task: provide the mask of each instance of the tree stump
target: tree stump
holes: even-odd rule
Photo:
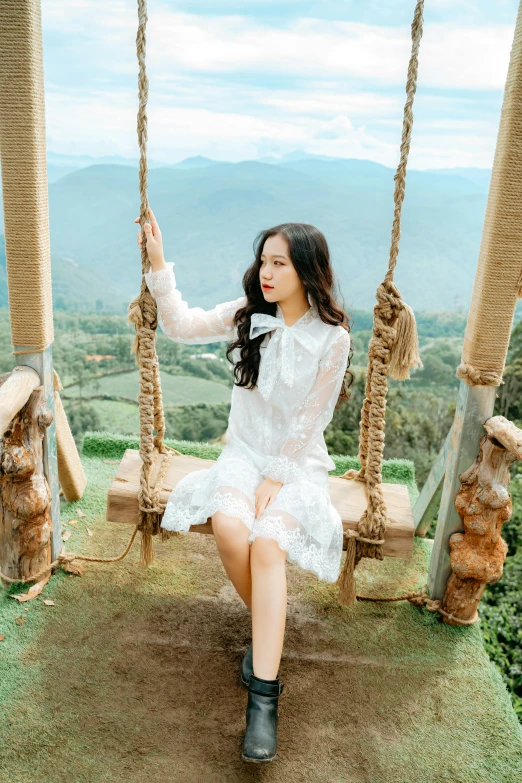
[[[503,566],[508,548],[501,536],[502,524],[511,517],[512,509],[511,497],[507,489],[510,481],[509,469],[515,460],[522,459],[522,431],[502,415],[489,418],[484,425],[487,432],[480,441],[479,453],[473,464],[459,476],[461,487],[455,499],[455,507],[461,517],[465,533],[454,533],[449,540],[452,573],[448,579],[442,609],[454,617],[443,616],[445,623],[458,626],[459,621],[475,622],[478,618],[477,608],[486,586],[499,580],[503,572]]]
[[[28,579],[51,563],[51,536],[52,528],[50,487],[44,474],[43,461],[43,437],[46,429],[52,422],[53,416],[44,399],[44,390],[42,385],[33,391],[28,400],[8,426],[0,440],[0,570],[7,576],[14,579]]]

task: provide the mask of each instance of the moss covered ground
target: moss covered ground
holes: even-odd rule
[[[522,732],[501,676],[485,652],[479,626],[449,627],[435,614],[406,602],[380,603],[360,601],[353,607],[338,607],[336,587],[288,564],[288,615],[280,674],[286,688],[280,700],[279,755],[270,765],[247,765],[239,759],[247,694],[239,682],[239,662],[250,641],[250,614],[227,579],[212,536],[188,534],[155,543],[156,560],[148,570],[139,567],[137,544],[126,559],[116,564],[87,564],[82,578],[56,571],[39,598],[20,605],[11,595],[22,590],[18,584],[0,594],[0,745],[0,782],[5,783],[103,783],[157,781],[265,781],[349,783],[510,783],[522,780]],[[62,520],[78,519],[66,544],[70,552],[110,555],[122,552],[132,531],[128,526],[105,522],[106,494],[128,440],[93,434],[85,441],[83,459],[89,485],[83,500],[62,506]],[[389,597],[420,588],[426,580],[432,541],[416,539],[412,559],[363,560],[357,569],[358,594]],[[384,465],[385,480],[403,480],[415,496],[411,464],[400,461]],[[178,443],[177,448],[216,457],[216,447]],[[351,458],[335,458],[338,473],[357,463]],[[46,606],[41,598],[54,600],[54,606]]]

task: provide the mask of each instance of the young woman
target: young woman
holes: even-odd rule
[[[326,449],[323,433],[337,405],[348,398],[350,342],[348,317],[333,297],[333,276],[327,243],[322,233],[310,224],[288,223],[260,232],[254,244],[255,260],[243,275],[244,295],[207,311],[187,305],[176,286],[172,262],[165,263],[160,228],[151,209],[149,222],[144,225],[150,269],[145,275],[149,290],[157,302],[159,326],[168,338],[188,345],[229,341],[226,354],[234,367],[234,383],[225,445],[214,466],[185,475],[170,495],[161,526],[168,530],[184,531],[211,518],[215,540],[226,572],[252,616],[252,642],[242,662],[241,681],[249,689],[242,759],[254,762],[272,761],[277,751],[278,698],[283,688],[278,675],[286,621],[286,560],[314,573],[321,580],[335,583],[340,570],[343,536],[341,519],[329,497],[328,472],[335,466]],[[137,243],[143,243],[140,229]]]

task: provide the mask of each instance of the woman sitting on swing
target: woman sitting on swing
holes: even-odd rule
[[[241,664],[241,682],[249,689],[242,759],[253,762],[271,761],[277,754],[278,698],[283,689],[278,674],[283,645],[287,605],[286,560],[314,573],[321,580],[335,583],[340,571],[343,541],[342,520],[330,501],[327,472],[336,466],[327,451],[323,435],[336,407],[349,397],[350,334],[347,313],[336,303],[333,293],[334,280],[325,236],[311,224],[286,223],[261,232],[254,243],[255,260],[243,275],[244,295],[207,311],[187,305],[176,286],[172,262],[165,263],[160,228],[151,209],[150,222],[144,224],[147,251],[151,267],[144,277],[158,308],[158,322],[166,337],[187,345],[229,341],[226,354],[234,367],[234,381],[225,446],[212,468],[194,471],[181,479],[169,497],[161,527],[173,531],[188,531],[192,525],[204,524],[210,516],[216,543],[226,572],[252,616],[252,642]],[[140,229],[137,243],[143,243]]]

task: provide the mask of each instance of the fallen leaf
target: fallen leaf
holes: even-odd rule
[[[62,536],[62,540],[66,541],[72,534],[70,530],[66,530],[63,534]]]
[[[25,623],[27,619],[25,616],[19,616],[21,617],[16,617],[14,621],[19,626]]]
[[[47,577],[31,586],[27,593],[19,594],[13,594],[10,596],[20,602],[24,602],[36,598],[42,591],[44,587],[49,580],[50,575],[49,573]]]
[[[42,599],[43,603],[48,606],[55,606],[55,602],[49,599]]]
[[[69,519],[69,524],[78,524],[78,520],[74,519]]]
[[[85,518],[86,516],[86,514],[82,511],[80,509],[76,509],[77,515],[80,518]]]
[[[5,637],[4,634],[0,634],[0,641],[3,641]]]
[[[87,527],[86,530],[89,536],[93,536],[94,534],[92,530]]]
[[[62,525],[66,525],[68,524],[67,521],[63,520],[61,520],[61,525],[64,526]]]

